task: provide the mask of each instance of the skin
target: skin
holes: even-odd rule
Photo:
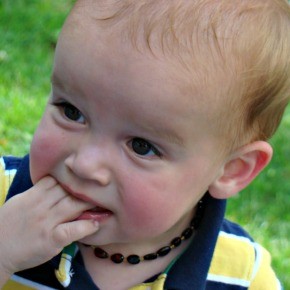
[[[88,16],[79,18],[77,13],[72,13],[65,25],[57,46],[52,81],[52,94],[31,145],[31,176],[35,186],[27,192],[12,199],[0,210],[0,218],[10,216],[9,212],[17,212],[25,208],[37,208],[25,213],[26,218],[14,214],[10,227],[20,224],[12,233],[8,233],[7,227],[3,229],[6,238],[0,241],[0,247],[6,249],[5,241],[14,240],[21,235],[27,241],[39,241],[26,249],[21,248],[14,256],[7,248],[7,254],[1,250],[0,259],[3,276],[1,281],[5,281],[13,272],[40,264],[60,252],[62,247],[75,240],[91,245],[100,245],[110,253],[120,252],[126,255],[133,253],[146,254],[168,244],[172,238],[178,236],[188,224],[194,213],[195,206],[207,190],[216,198],[227,198],[246,186],[268,163],[272,155],[271,147],[265,142],[256,142],[243,147],[227,156],[218,154],[222,141],[216,131],[211,115],[217,116],[219,107],[204,103],[203,99],[208,93],[206,88],[196,83],[193,91],[184,91],[187,77],[178,65],[169,62],[160,55],[154,56],[138,52],[120,38],[118,29],[106,33],[91,17],[87,6],[81,11]],[[119,280],[118,289],[125,289],[162,270],[183,248],[174,250],[164,260],[128,269],[126,265],[116,270],[112,265],[94,258],[91,250],[81,247],[85,264],[94,281],[103,289],[114,289],[116,283],[113,277]],[[134,273],[130,281],[121,277],[127,277]],[[104,210],[90,211],[98,206]],[[22,228],[29,229],[25,235]],[[30,224],[36,225],[31,229]]]
[[[35,134],[31,149],[31,172],[34,183],[47,175],[54,177],[62,185],[70,187],[70,191],[111,211],[110,217],[101,221],[98,233],[83,240],[84,243],[102,245],[123,243],[123,253],[128,245],[140,248],[168,242],[168,238],[178,235],[187,224],[192,216],[194,206],[207,190],[210,184],[216,178],[222,162],[216,162],[216,149],[220,141],[212,133],[212,127],[207,121],[205,109],[200,107],[199,102],[188,97],[180,98],[180,88],[184,84],[176,76],[176,68],[167,64],[163,59],[158,59],[130,50],[112,35],[96,34],[94,27],[90,21],[83,21],[84,29],[74,32],[68,24],[56,48],[56,58],[52,81],[52,95],[38,129]],[[144,154],[135,149],[136,143],[141,138],[149,148]],[[104,44],[100,46],[93,46],[97,41]],[[168,116],[174,116],[169,123]]]

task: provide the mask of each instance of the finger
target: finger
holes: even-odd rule
[[[72,242],[79,240],[94,233],[98,231],[99,227],[99,223],[95,221],[91,220],[79,220],[72,222],[66,223],[59,225],[56,227],[52,238],[54,242],[57,247],[64,247],[71,243]]]
[[[67,195],[67,196],[59,201],[51,210],[52,216],[56,217],[55,218],[56,223],[62,223],[71,221],[75,219],[83,212],[89,209],[91,209],[96,206],[89,203],[69,195]]]
[[[55,179],[49,176],[42,178],[39,182],[38,182],[31,188],[26,191],[22,194],[17,196],[22,199],[28,203],[32,200],[35,205],[40,204],[46,205],[47,209],[48,208],[52,207],[67,195],[67,194],[60,186]]]

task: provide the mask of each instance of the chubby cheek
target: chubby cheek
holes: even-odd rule
[[[143,183],[136,175],[136,179],[131,181],[124,190],[124,201],[126,220],[125,224],[128,226],[125,230],[128,236],[138,235],[138,238],[148,237],[148,235],[157,236],[167,231],[180,221],[184,216],[190,212],[194,205],[194,200],[192,192],[183,192],[182,197],[177,196],[181,189],[179,182],[172,184],[166,184],[166,180],[158,178],[149,180],[145,183],[146,178],[144,178]]]
[[[39,125],[34,135],[30,151],[30,170],[32,182],[35,183],[44,177],[51,174],[59,160],[61,151],[61,144],[65,144],[65,142],[61,141],[61,136],[46,126],[46,121],[44,117]]]

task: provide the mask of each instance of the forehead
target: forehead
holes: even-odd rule
[[[129,5],[123,4],[132,2],[135,9],[141,8],[136,3],[154,3],[151,8],[155,14],[158,7],[162,10],[162,6],[167,7],[167,1],[106,1],[78,0],[65,26],[65,31],[69,29],[70,39],[81,42],[84,45],[90,43],[91,50],[116,48],[116,51],[111,51],[112,59],[120,48],[125,58],[125,49],[128,52],[127,57],[132,60],[137,55],[136,62],[138,57],[144,57],[162,61],[162,63],[175,68],[171,71],[172,80],[179,79],[184,80],[182,89],[193,89],[197,85],[204,85],[208,90],[212,90],[207,96],[212,95],[216,99],[217,92],[216,87],[216,82],[220,82],[222,77],[223,88],[227,87],[231,82],[232,73],[228,75],[226,68],[227,64],[221,56],[219,50],[211,47],[210,43],[204,42],[199,39],[200,38],[199,31],[177,32],[185,35],[185,39],[174,39],[175,31],[165,32],[174,29],[159,21],[157,24],[155,20],[150,23],[151,15],[145,15],[142,18],[142,9],[136,16],[129,17],[126,13],[130,13]],[[188,3],[194,3],[191,1],[177,1],[168,2],[175,3],[182,2],[185,10]],[[192,42],[186,44],[181,41]],[[149,18],[149,22],[143,21]],[[222,87],[218,91],[222,93]],[[158,10],[158,14],[163,12]],[[131,18],[132,21],[125,20]],[[184,27],[179,27],[182,31]]]
[[[88,22],[77,28],[78,31],[74,37],[70,24],[65,30],[60,39],[56,50],[54,72],[52,78],[53,84],[65,91],[78,91],[84,96],[93,96],[97,94],[101,96],[102,102],[111,101],[117,104],[119,99],[127,103],[136,109],[142,109],[139,104],[141,95],[143,96],[142,105],[151,108],[152,115],[156,114],[155,110],[160,109],[160,106],[156,106],[162,98],[162,107],[167,107],[178,115],[189,116],[194,115],[195,110],[201,111],[198,100],[202,99],[201,95],[204,90],[189,88],[185,80],[186,75],[177,64],[162,57],[141,53],[124,43],[117,35],[104,33],[101,31],[97,33],[91,24]],[[187,107],[187,113],[183,110]],[[112,97],[107,98],[108,94]]]
[[[188,122],[199,119],[200,123],[208,123],[213,128],[219,124],[220,109],[224,104],[220,100],[221,91],[229,80],[224,77],[224,73],[214,72],[207,63],[207,53],[204,53],[204,57],[198,61],[191,59],[191,70],[184,63],[184,59],[180,61],[175,54],[164,53],[158,43],[154,50],[154,41],[158,42],[158,39],[152,41],[150,50],[145,46],[135,46],[128,38],[126,26],[111,25],[107,22],[100,21],[98,13],[103,13],[103,17],[109,13],[106,9],[95,12],[95,5],[100,1],[79,1],[70,15],[63,29],[57,48],[55,68],[55,74],[59,68],[65,69],[66,67],[71,71],[70,75],[62,74],[62,80],[66,78],[71,80],[62,83],[69,83],[73,86],[78,84],[78,90],[82,90],[91,95],[95,94],[96,86],[104,92],[109,88],[111,92],[115,89],[114,96],[125,99],[124,93],[132,96],[131,103],[135,101],[134,95],[145,87],[148,98],[148,106],[151,110],[152,115],[158,115],[154,110],[159,110],[160,106],[155,106],[152,100],[157,103],[161,96],[167,96],[167,100],[161,105],[169,107],[173,115],[185,116]],[[79,74],[83,76],[81,86],[78,80]],[[216,128],[212,130],[215,136]],[[146,99],[142,104],[145,105]]]

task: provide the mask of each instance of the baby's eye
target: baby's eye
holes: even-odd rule
[[[56,103],[55,105],[61,108],[63,113],[65,116],[67,118],[72,121],[84,124],[85,123],[85,119],[83,115],[76,107],[71,104],[67,102],[62,102],[60,103]]]
[[[136,154],[143,156],[148,156],[148,157],[152,156],[156,156],[161,157],[162,155],[156,147],[155,147],[149,142],[144,139],[140,138],[133,138],[130,143],[133,150]]]

